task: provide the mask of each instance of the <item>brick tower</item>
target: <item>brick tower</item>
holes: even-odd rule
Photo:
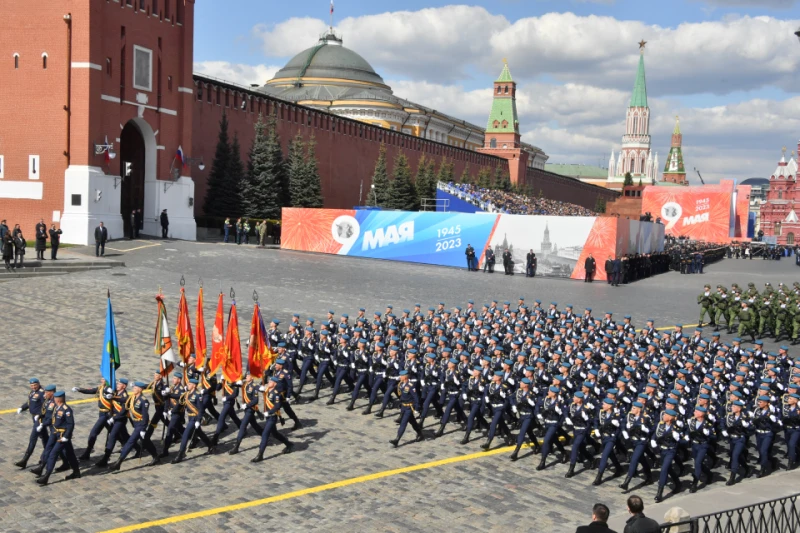
[[[526,175],[526,170],[529,154],[522,149],[516,103],[516,85],[510,73],[507,63],[504,59],[504,67],[499,77],[494,83],[492,108],[488,120],[485,137],[484,146],[479,152],[501,157],[509,161],[509,176],[512,184],[525,183]]]
[[[676,117],[676,124],[672,135],[671,148],[664,168],[662,181],[684,185],[688,185],[682,152],[682,136],[678,117]]]

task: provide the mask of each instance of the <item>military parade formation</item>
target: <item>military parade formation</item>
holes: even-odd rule
[[[567,479],[596,468],[593,485],[601,485],[609,462],[624,491],[638,474],[649,484],[657,470],[656,502],[661,500],[669,480],[679,493],[685,471],[691,473],[690,492],[714,482],[713,471],[727,454],[728,486],[750,476],[755,461],[760,478],[779,468],[776,452],[780,442],[790,470],[797,466],[800,437],[800,361],[794,362],[785,345],[777,352],[764,352],[760,339],[746,349],[739,337],[723,344],[719,333],[697,328],[688,336],[681,325],[660,332],[652,319],[637,331],[628,315],[619,320],[610,311],[596,317],[590,307],[577,314],[573,306],[520,299],[515,303],[494,301],[477,308],[472,300],[448,310],[444,302],[424,310],[420,304],[396,314],[391,305],[369,317],[363,307],[352,317],[330,311],[321,323],[295,314],[284,332],[275,318],[267,331],[270,346],[276,347],[276,358],[258,382],[248,371],[243,380],[231,381],[215,376],[191,357],[168,379],[161,370],[148,382],[118,379],[113,389],[105,382],[71,391],[97,397],[98,414],[81,457],[74,451],[75,417],[63,392],[32,377],[27,400],[17,412],[29,411],[32,423],[28,447],[17,466],[26,469],[39,440],[43,448],[33,472],[39,484],[46,485],[53,471],[70,471],[67,480],[81,477],[80,461],[89,461],[98,438],[106,432],[103,454],[94,466],[117,471],[129,454],[150,454],[152,466],[168,456],[173,442],[180,447],[171,463],[179,463],[201,442],[211,455],[230,426],[237,426],[229,453],[235,456],[250,427],[261,440],[254,462],[262,461],[266,447],[274,437],[288,454],[295,446],[279,429],[289,416],[295,430],[303,425],[291,405],[316,401],[327,382],[330,392],[326,405],[334,405],[341,392],[347,393],[346,411],[361,409],[362,414],[382,418],[396,414],[397,432],[390,445],[398,446],[409,424],[418,441],[439,437],[456,424],[464,434],[460,444],[470,443],[475,432],[484,432],[483,449],[489,450],[497,436],[514,449],[509,459],[519,461],[523,446],[540,456],[537,471],[552,466],[551,452],[559,451],[555,463],[568,463]],[[745,291],[706,288],[697,300],[711,324],[739,322],[739,335],[792,330],[796,339],[800,284],[757,293],[752,285]],[[424,429],[431,418],[438,419],[435,434],[425,436]],[[160,453],[151,438],[160,424],[162,437]],[[117,461],[109,463],[117,442],[121,447]],[[762,322],[761,308],[770,309]]]

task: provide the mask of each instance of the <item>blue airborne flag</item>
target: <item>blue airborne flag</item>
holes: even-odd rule
[[[110,298],[108,298],[107,314],[102,356],[100,368],[101,374],[112,389],[115,389],[115,371],[120,365],[120,359],[118,342]]]

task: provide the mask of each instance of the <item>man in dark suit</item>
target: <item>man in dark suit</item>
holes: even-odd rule
[[[645,506],[640,496],[633,495],[628,498],[627,503],[628,511],[632,516],[627,521],[623,533],[659,533],[661,529],[658,522],[645,516],[643,512]]]
[[[621,280],[622,272],[622,263],[619,258],[615,258],[612,263],[612,274],[613,279],[612,286],[618,286]]]
[[[494,252],[491,246],[487,246],[485,253],[484,269],[484,273],[488,270],[489,274],[494,272],[494,267],[496,260]]]
[[[590,253],[585,260],[585,282],[592,283],[594,274],[596,267],[596,262],[591,253]]]
[[[613,284],[613,258],[609,255],[607,260],[605,262],[605,269],[607,277],[607,284]]]
[[[576,533],[616,533],[608,527],[607,522],[610,512],[607,506],[601,503],[598,503],[593,506],[592,523],[586,526],[580,526],[576,529]]]
[[[104,256],[104,250],[105,244],[108,239],[108,233],[107,229],[101,220],[98,227],[96,227],[94,233],[96,244],[96,256]]]
[[[163,209],[160,216],[160,222],[162,230],[162,239],[166,239],[168,236],[168,231],[169,221],[167,213],[167,209]]]

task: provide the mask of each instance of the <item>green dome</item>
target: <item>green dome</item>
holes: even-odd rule
[[[357,81],[385,85],[384,80],[379,76],[365,59],[355,52],[342,46],[342,40],[331,34],[322,37],[317,45],[301,52],[292,58],[281,70],[277,72],[273,79],[325,78]]]

